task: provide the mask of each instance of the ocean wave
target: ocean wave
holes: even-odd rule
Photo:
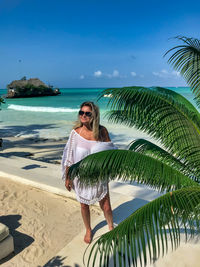
[[[60,108],[50,107],[34,106],[25,106],[21,105],[9,104],[8,107],[8,109],[16,110],[20,111],[24,111],[39,112],[57,113],[61,113],[59,112],[65,113],[76,112],[80,110],[78,109],[69,108],[59,107]]]

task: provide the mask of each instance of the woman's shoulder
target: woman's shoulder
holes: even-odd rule
[[[77,132],[78,134],[78,131],[74,128],[73,128],[70,133],[69,135],[69,139],[73,139]]]
[[[102,140],[105,142],[107,142],[111,141],[109,135],[108,130],[105,128],[107,127],[105,127],[101,125],[100,124],[99,129],[100,135]]]
[[[75,128],[71,131],[74,131],[78,133],[79,135],[81,128],[82,127],[78,127],[76,128]]]
[[[105,126],[101,125],[99,125],[99,131],[102,132],[108,132]]]

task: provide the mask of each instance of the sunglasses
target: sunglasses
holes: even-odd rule
[[[80,117],[81,116],[85,114],[87,117],[91,117],[92,115],[92,113],[90,112],[85,112],[81,110],[79,112]]]

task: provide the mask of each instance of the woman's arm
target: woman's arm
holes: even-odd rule
[[[70,190],[71,192],[71,188],[73,188],[73,183],[69,176],[68,171],[69,173],[69,167],[74,163],[73,154],[73,150],[74,144],[73,140],[74,136],[74,131],[71,131],[69,138],[63,152],[62,161],[61,163],[62,167],[62,178],[65,182],[65,186],[69,192]]]
[[[73,187],[73,183],[70,179],[69,174],[68,176],[69,167],[66,167],[66,172],[65,187],[66,187],[68,191],[72,191],[71,190]]]
[[[100,131],[101,140],[104,142],[110,142],[111,140],[109,136],[109,134],[107,130],[104,126],[101,126]]]

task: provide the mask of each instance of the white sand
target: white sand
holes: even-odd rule
[[[36,189],[28,186],[13,182],[2,177],[0,177],[0,210],[1,212],[0,221],[8,226],[14,239],[15,255],[12,255],[0,262],[1,266],[10,267],[12,266],[17,267],[31,267],[42,266],[78,234],[84,228],[80,212],[80,204],[74,200],[69,199]],[[92,219],[96,218],[99,213],[97,208],[92,208],[91,211]]]
[[[36,160],[43,161],[55,164],[60,164],[63,151],[65,145],[68,139],[68,137],[63,138],[59,140],[51,139],[32,138],[16,137],[6,137],[6,135],[3,139],[3,147],[0,153],[4,156],[14,156],[25,157]],[[121,149],[126,149],[129,144],[134,140],[140,138],[144,138],[153,142],[158,143],[146,134],[142,132],[135,129],[128,128],[122,125],[110,124],[109,127],[111,131],[110,134],[111,139],[116,146]]]
[[[7,137],[3,138],[3,146],[2,151],[0,151],[1,155],[6,157],[13,156],[25,157],[36,160],[43,161],[56,164],[60,164],[63,151],[65,145],[67,141],[67,137],[62,140],[54,140],[42,139],[32,138],[12,137]]]
[[[84,229],[80,212],[79,203],[71,199],[65,198],[20,184],[14,183],[4,178],[0,178],[0,222],[7,224],[14,238],[16,255],[11,255],[10,259],[5,261],[1,266],[6,267],[32,267],[43,266],[49,259],[53,257],[77,235]],[[53,163],[59,163],[66,140],[62,140],[58,141],[29,139],[12,137],[4,139],[4,150],[1,152],[7,156],[13,155],[23,157],[27,157],[38,160],[47,161]],[[173,254],[169,251],[165,257],[159,259],[153,266],[158,267],[200,267],[200,244],[182,244]],[[114,138],[116,143],[121,143],[126,135],[122,134]],[[92,221],[98,216],[99,212],[97,208],[92,208]],[[130,141],[139,136],[133,136]]]
[[[170,252],[168,252],[163,258],[157,259],[159,260],[155,263],[154,267],[199,267],[200,265],[200,245],[198,242],[197,244],[191,243],[181,243],[180,247],[178,247],[176,251]]]

